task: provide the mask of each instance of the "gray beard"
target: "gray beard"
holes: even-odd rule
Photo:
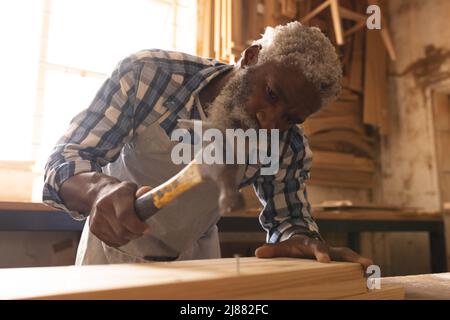
[[[250,128],[257,129],[259,128],[258,121],[246,111],[246,104],[250,95],[250,83],[249,78],[251,70],[249,69],[242,69],[237,72],[237,74],[233,76],[212,103],[207,107],[208,121],[212,126],[221,130],[241,128],[245,130]]]

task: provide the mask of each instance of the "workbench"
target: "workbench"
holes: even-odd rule
[[[350,208],[322,208],[313,206],[313,215],[321,231],[326,232],[340,232],[348,234],[348,247],[358,252],[360,251],[360,232],[427,232],[429,235],[429,241],[431,270],[434,274],[447,271],[445,227],[443,218],[441,212],[426,212],[410,209],[387,209],[354,207]],[[247,209],[222,218],[218,225],[221,232],[257,232],[261,228],[256,218],[261,209]]]
[[[431,264],[432,273],[446,272],[447,268],[444,223],[442,216],[439,212],[423,212],[415,210],[382,210],[378,208],[322,208],[313,206],[314,216],[319,226],[320,230],[325,231],[349,233],[348,247],[359,252],[359,233],[364,232],[397,232],[420,231],[429,233]],[[76,231],[81,232],[85,222],[73,220],[67,213],[61,212],[39,203],[0,202],[0,231]],[[218,224],[220,232],[261,232],[262,230],[257,217],[260,211],[259,207],[240,211],[228,216],[222,217]]]

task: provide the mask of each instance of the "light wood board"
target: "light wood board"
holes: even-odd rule
[[[404,288],[400,286],[388,285],[381,285],[381,289],[376,289],[370,290],[364,294],[353,296],[343,298],[342,300],[405,300],[405,292]]]
[[[365,279],[360,264],[335,262],[325,264],[312,260],[285,258],[269,259],[241,258],[239,274],[237,271],[235,259],[219,259],[141,264],[107,265],[102,266],[30,268],[4,269],[0,270],[0,299],[206,299],[338,299],[351,296],[357,296],[367,292]]]
[[[408,300],[426,300],[430,299],[437,300],[450,300],[450,273],[437,273],[433,274],[426,274],[407,276],[402,276],[382,278],[381,284],[382,288],[389,286],[400,286],[404,288],[405,292],[405,298]]]

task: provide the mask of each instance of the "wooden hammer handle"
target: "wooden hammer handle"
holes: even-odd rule
[[[158,212],[160,208],[159,208],[155,205],[153,196],[156,191],[150,190],[150,191],[146,193],[137,199],[136,198],[135,205],[135,211],[138,217],[141,221],[145,221]]]

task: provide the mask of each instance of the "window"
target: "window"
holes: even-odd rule
[[[0,182],[2,178],[2,162],[10,161],[34,162],[34,187],[33,200],[40,201],[41,195],[43,167],[54,144],[67,128],[70,121],[76,114],[87,107],[106,78],[121,59],[132,53],[143,49],[156,48],[175,50],[196,54],[196,0],[14,0],[0,3],[0,36],[5,44],[0,51],[0,69],[2,73],[0,80],[0,132],[2,139],[2,148],[0,148]]]

